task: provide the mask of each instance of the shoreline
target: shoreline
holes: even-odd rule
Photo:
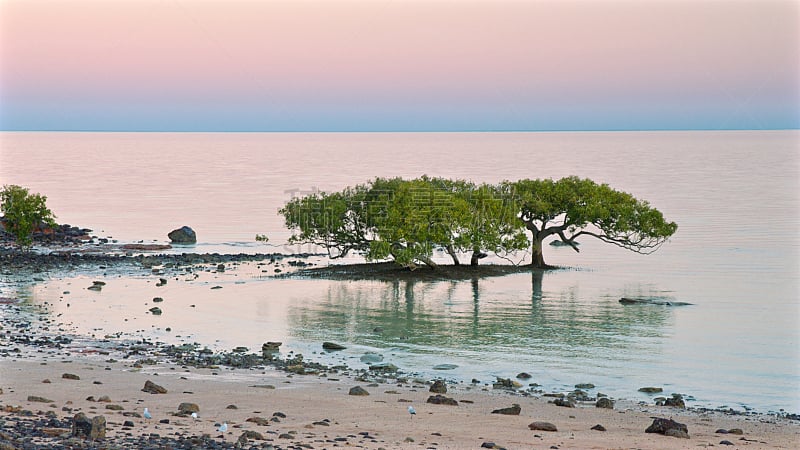
[[[550,394],[448,381],[445,396],[458,401],[458,406],[427,404],[433,379],[418,379],[399,373],[322,365],[292,353],[269,359],[245,351],[211,353],[201,346],[189,347],[120,339],[96,339],[68,334],[57,320],[32,320],[13,302],[0,302],[0,446],[5,442],[12,448],[59,448],[68,444],[78,448],[234,448],[240,436],[251,437],[243,448],[328,448],[348,445],[363,448],[477,448],[489,443],[498,448],[685,448],[689,446],[725,446],[722,441],[751,448],[795,448],[800,442],[800,417],[796,414],[774,414],[660,406],[616,398],[614,410],[596,408],[594,399],[577,399],[572,407],[557,406]],[[222,261],[257,261],[265,255],[169,255],[113,256],[103,255],[84,257],[52,256],[66,266],[45,267],[44,271],[85,270],[119,262],[138,264],[147,272],[169,260],[175,265],[157,270],[177,270],[181,264],[212,264]],[[93,442],[72,437],[70,427],[77,412],[92,416],[103,415],[107,422],[107,438]],[[688,426],[690,441],[644,432],[655,417],[671,418]],[[179,403],[192,402],[200,406],[200,421],[176,414]],[[140,392],[147,380],[165,386],[167,394],[159,395]],[[528,430],[529,423],[542,420],[557,425],[557,432]],[[270,276],[307,276],[287,259],[314,256],[305,254],[278,257],[297,272]],[[517,403],[522,408],[518,417],[491,413],[496,409],[508,408]],[[368,390],[369,397],[347,395],[355,385]],[[157,416],[151,421],[137,416],[146,405]],[[220,434],[213,424],[228,421],[229,432]],[[742,430],[743,434],[721,434],[716,430]],[[418,412],[412,418],[405,409],[411,404]],[[61,378],[65,372],[78,376],[79,380]],[[29,396],[44,398],[52,402],[31,401]],[[591,427],[600,424],[608,431],[595,431]],[[97,402],[105,394],[112,402]],[[106,409],[109,404],[123,409]],[[35,447],[24,447],[35,441]]]
[[[40,335],[33,345],[0,340],[3,364],[0,368],[0,441],[20,449],[27,438],[36,441],[37,448],[56,448],[68,444],[83,448],[234,448],[243,434],[248,439],[244,448],[327,448],[347,445],[362,448],[479,448],[487,443],[496,445],[488,448],[620,448],[676,449],[691,446],[717,446],[723,441],[752,448],[794,448],[800,440],[800,421],[772,415],[647,405],[616,398],[613,409],[597,408],[592,401],[576,401],[572,407],[559,406],[558,398],[530,394],[520,390],[447,382],[444,396],[458,402],[458,406],[428,403],[434,380],[415,379],[378,370],[363,370],[319,365],[294,354],[268,361],[243,353],[210,354],[199,348],[179,353],[175,347],[140,342],[82,341],[75,345],[66,337],[49,341]],[[90,417],[102,415],[106,421],[106,438],[92,442],[72,437],[71,421],[79,411]],[[687,424],[690,440],[644,432],[656,417]],[[193,403],[199,406],[199,421],[178,411],[181,403]],[[558,431],[533,431],[527,426],[536,421],[554,424]],[[141,391],[149,380],[166,389],[166,394],[152,394]],[[492,411],[520,405],[519,415],[492,414]],[[219,363],[238,357],[245,363],[235,367]],[[350,388],[361,387],[370,395],[349,395]],[[146,406],[155,418],[148,420],[140,416]],[[217,425],[228,422],[229,432],[219,433]],[[406,411],[409,404],[417,410],[414,418]],[[3,331],[10,325],[4,314]],[[600,424],[606,431],[591,429]]]

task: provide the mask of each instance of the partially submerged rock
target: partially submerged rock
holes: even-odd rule
[[[626,305],[631,305],[635,304],[648,305],[671,306],[683,306],[692,305],[692,303],[674,301],[662,298],[630,298],[624,297],[619,299],[619,303]]]
[[[168,233],[168,237],[173,243],[186,244],[191,244],[196,243],[197,240],[195,231],[191,227],[187,226],[183,226]]]

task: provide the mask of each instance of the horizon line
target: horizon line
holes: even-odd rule
[[[800,130],[800,127],[777,127],[775,128],[626,128],[566,129],[474,129],[452,130],[443,129],[419,130],[410,129],[392,130],[360,130],[356,129],[348,130],[307,129],[285,130],[237,130],[215,129],[204,130],[184,129],[0,129],[0,132],[29,132],[36,133],[40,132],[77,133],[288,133],[433,133],[551,133],[574,132],[643,132],[666,131],[785,131]]]

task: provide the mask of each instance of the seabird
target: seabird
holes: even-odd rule
[[[144,409],[143,415],[145,419],[150,419],[153,417],[146,406]]]

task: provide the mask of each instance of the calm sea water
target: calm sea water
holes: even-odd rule
[[[26,286],[17,293],[35,303],[52,302],[54,312],[83,333],[124,332],[176,342],[188,339],[227,349],[240,345],[257,348],[266,340],[284,341],[284,348],[310,354],[323,339],[345,343],[349,350],[333,355],[317,353],[315,359],[360,365],[358,357],[370,350],[408,371],[463,380],[513,376],[525,370],[549,390],[590,381],[606,394],[636,399],[638,387],[653,385],[695,397],[692,405],[750,407],[763,411],[800,411],[800,235],[800,135],[797,131],[723,132],[262,134],[258,133],[0,133],[0,184],[19,184],[46,195],[60,222],[93,228],[96,234],[124,241],[166,241],[166,232],[185,224],[195,228],[200,242],[192,251],[248,252],[295,251],[283,245],[289,235],[276,211],[295,193],[339,189],[379,176],[438,176],[494,182],[506,179],[583,176],[644,198],[680,225],[677,234],[659,252],[645,257],[594,241],[584,241],[579,254],[564,248],[546,248],[546,261],[569,268],[537,277],[523,274],[475,281],[422,283],[340,282],[321,280],[280,280],[258,277],[259,270],[203,274],[197,281],[177,280],[157,289],[146,276],[113,278],[101,294],[85,291],[89,278],[77,275]],[[659,296],[695,304],[681,308],[621,306],[621,296]],[[162,317],[148,315],[144,304],[156,294],[165,298]],[[271,246],[255,243],[255,234],[269,234]],[[434,364],[456,364],[454,371],[434,371]],[[209,290],[210,283],[226,289]]]

